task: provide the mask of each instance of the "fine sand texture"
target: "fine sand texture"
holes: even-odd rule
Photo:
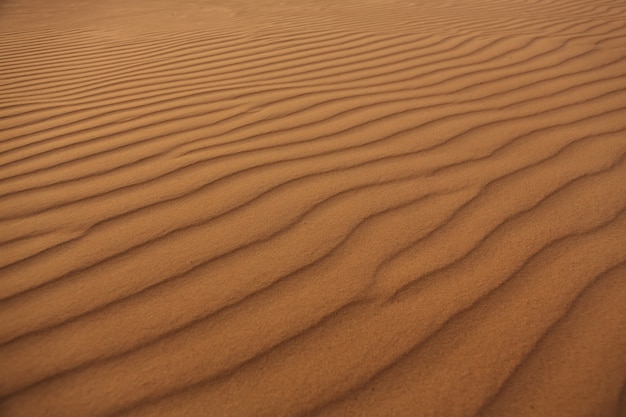
[[[0,0],[0,417],[281,417],[285,416],[447,417],[626,417],[626,1],[614,0]]]

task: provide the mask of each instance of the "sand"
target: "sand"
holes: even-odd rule
[[[626,416],[626,3],[622,0],[99,0],[8,0],[0,2],[0,417],[279,416],[534,416],[575,417]]]

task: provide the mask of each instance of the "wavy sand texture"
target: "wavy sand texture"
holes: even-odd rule
[[[626,4],[621,0],[253,0],[114,0],[90,1],[7,0],[0,3],[0,417],[259,416],[626,416]]]

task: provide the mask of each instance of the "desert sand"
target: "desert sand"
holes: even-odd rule
[[[0,417],[20,417],[475,416],[582,417],[626,416],[626,3],[622,0],[73,0],[8,0],[0,2]]]

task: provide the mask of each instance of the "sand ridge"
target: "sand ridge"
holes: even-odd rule
[[[7,0],[0,9],[0,416],[581,416],[626,416],[626,23],[626,6],[622,1],[378,0],[332,2],[328,0],[119,0],[62,2]]]

